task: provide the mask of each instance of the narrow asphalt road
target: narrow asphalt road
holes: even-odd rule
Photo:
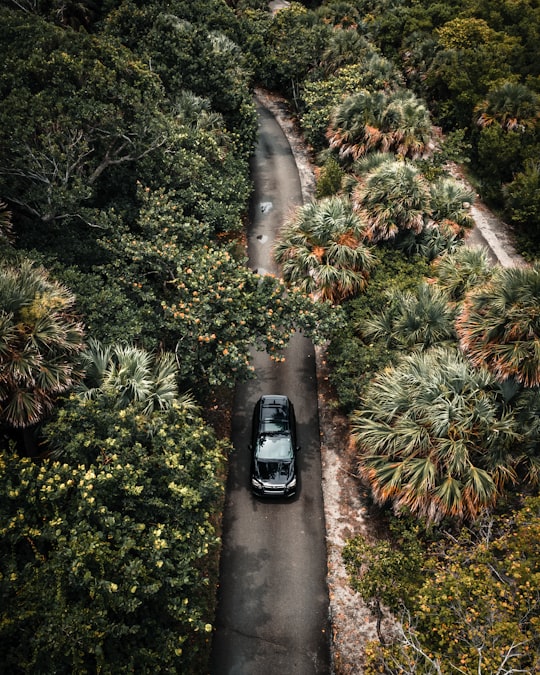
[[[236,392],[232,426],[232,440],[236,451],[231,459],[224,517],[223,546],[216,626],[213,642],[211,675],[321,675],[330,673],[330,634],[326,566],[325,525],[322,498],[316,375],[313,347],[305,337],[295,334],[287,350],[285,362],[275,364],[266,354],[252,353],[257,378],[239,386]],[[271,114],[259,105],[259,139],[253,165],[254,193],[248,243],[249,265],[260,273],[276,271],[272,261],[271,248],[276,235],[290,209],[301,202],[301,192],[297,169],[286,138]],[[290,500],[267,501],[253,497],[249,485],[249,437],[252,411],[257,398],[264,393],[288,394],[295,406],[301,450],[298,458],[300,481],[298,494]]]

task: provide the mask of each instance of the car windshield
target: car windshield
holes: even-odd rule
[[[288,460],[293,458],[293,452],[289,435],[278,435],[270,433],[272,434],[261,435],[257,444],[256,455],[257,459],[262,460]]]
[[[281,418],[276,417],[268,419],[263,419],[261,423],[261,432],[266,434],[283,432],[288,430],[288,424],[286,418]]]

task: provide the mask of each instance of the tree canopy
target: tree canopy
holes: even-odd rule
[[[134,669],[150,669],[198,672],[204,670],[212,621],[209,555],[219,543],[210,516],[224,487],[217,478],[225,449],[197,417],[191,419],[176,408],[145,417],[132,406],[117,412],[108,400],[96,401],[73,397],[47,428],[47,438],[59,460],[48,459],[38,464],[4,451],[0,460],[1,615],[0,663],[5,671],[20,673],[38,670],[45,673],[100,672],[112,673]]]

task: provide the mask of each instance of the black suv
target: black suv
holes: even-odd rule
[[[252,451],[251,472],[251,484],[253,492],[257,495],[262,496],[289,497],[295,494],[297,482],[296,453],[299,449],[296,439],[296,423],[293,403],[284,395],[265,395],[260,398],[255,407],[253,415],[251,453]]]

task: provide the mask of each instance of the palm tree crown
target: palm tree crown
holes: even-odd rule
[[[53,406],[56,396],[69,390],[79,379],[78,354],[83,347],[83,326],[74,317],[72,313],[75,298],[67,288],[49,278],[45,269],[35,266],[32,262],[25,260],[17,267],[4,267],[0,272],[0,418],[10,425],[20,428],[30,427],[43,419]]]
[[[466,298],[456,326],[462,348],[476,365],[484,365],[492,371],[499,380],[514,378],[527,387],[534,387],[540,385],[540,263],[528,268],[497,268],[491,281],[484,286],[470,292]]]
[[[394,153],[403,157],[416,158],[422,156],[431,138],[432,128],[428,110],[424,103],[411,92],[401,89],[391,92],[380,91],[372,92],[364,90],[346,98],[334,111],[327,133],[330,148],[337,150],[341,158],[356,160],[368,153],[378,151]]]
[[[426,349],[445,341],[455,341],[455,331],[454,327],[455,311],[449,301],[448,295],[434,284],[422,283],[414,293],[407,291],[395,291],[389,293],[389,307],[380,315],[374,317],[366,322],[363,328],[364,335],[369,338],[385,339],[390,347],[400,347],[404,349]]]
[[[347,28],[335,27],[331,34],[326,47],[322,54],[320,64],[327,75],[330,75],[346,65],[358,63],[359,55],[368,51],[369,47],[369,42],[353,28]]]
[[[538,121],[539,114],[538,95],[522,83],[505,82],[496,88],[489,92],[487,99],[479,104],[476,109],[478,115],[477,124],[483,128],[497,124],[507,131],[523,131],[528,128],[532,128]]]
[[[438,287],[444,290],[453,302],[460,302],[470,290],[475,289],[488,283],[492,278],[494,271],[486,250],[462,246],[455,250],[443,255],[434,262],[434,269]]]
[[[390,157],[381,163],[360,180],[353,194],[353,206],[367,224],[366,237],[375,242],[394,238],[398,233],[409,230],[418,234],[423,230],[430,213],[430,185],[416,166],[407,161],[398,161]]]
[[[437,224],[445,224],[451,226],[463,234],[464,230],[469,230],[474,226],[474,221],[470,212],[470,208],[474,201],[475,196],[474,192],[451,176],[444,176],[439,178],[430,185],[431,201],[431,219]]]
[[[514,418],[502,411],[493,378],[487,370],[473,368],[461,354],[447,348],[435,348],[428,351],[411,354],[396,366],[379,373],[368,388],[363,407],[354,413],[352,428],[360,450],[359,469],[369,483],[376,501],[382,504],[391,499],[396,511],[408,511],[434,522],[446,517],[474,518],[483,510],[493,504],[501,487],[514,477],[513,461],[509,452],[512,443],[517,437]]]
[[[98,340],[90,339],[87,349],[82,353],[82,362],[86,375],[84,382],[78,387],[78,393],[87,398],[97,398],[104,395],[110,397],[117,408],[121,409],[133,403],[141,406],[144,414],[149,415],[156,410],[168,409],[175,403],[180,403],[183,409],[190,412],[196,412],[197,407],[190,395],[179,396],[177,384],[178,368],[173,354],[164,353],[156,357],[143,349],[127,345],[103,346]]]
[[[337,302],[355,293],[363,290],[374,262],[374,257],[370,249],[363,244],[363,230],[361,220],[352,210],[348,200],[338,197],[332,197],[300,207],[292,218],[285,226],[283,232],[275,247],[275,259],[282,267],[282,272],[285,280],[322,299]]]

